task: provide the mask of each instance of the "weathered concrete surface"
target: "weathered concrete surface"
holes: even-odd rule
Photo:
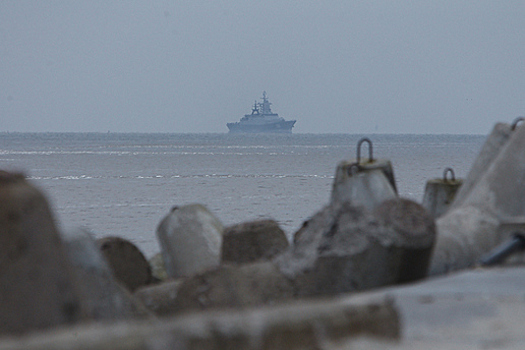
[[[331,295],[374,288],[387,285],[405,282],[425,277],[435,236],[434,220],[423,207],[416,203],[405,199],[386,200],[376,208],[373,213],[360,206],[352,206],[348,202],[338,205],[333,203],[314,215],[294,236],[295,245],[290,250],[275,259],[281,271],[294,283],[297,295],[301,297],[308,296]]]
[[[140,288],[133,293],[134,297],[141,301],[151,312],[158,316],[163,316],[173,314],[179,309],[176,304],[176,301],[179,289],[182,284],[184,279],[179,279],[177,280],[168,280],[158,284]]]
[[[388,248],[380,243],[388,244],[387,235],[372,214],[361,206],[356,207],[347,203],[340,205],[329,205],[309,219],[295,235],[295,245],[287,252],[276,259],[280,269],[289,279],[294,281],[299,296],[326,295],[333,295],[353,291],[372,288],[394,283],[396,279],[397,265],[388,260]]]
[[[436,275],[474,266],[478,263],[479,259],[486,253],[499,244],[503,239],[498,232],[500,231],[500,221],[492,215],[476,206],[466,206],[452,210],[448,214],[437,220],[438,234],[435,245],[429,275]]]
[[[161,316],[191,311],[221,308],[242,308],[265,305],[297,298],[325,296],[374,288],[391,284],[404,283],[425,277],[435,236],[434,220],[421,205],[403,198],[383,202],[371,213],[362,207],[354,207],[348,203],[328,206],[313,217],[296,235],[296,244],[287,251],[270,262],[263,262],[240,265],[224,265],[174,283],[165,283],[142,289],[135,293],[152,311]]]
[[[361,162],[358,164],[353,160],[340,162],[336,169],[335,177],[332,188],[331,199],[331,203],[342,203],[347,202],[353,205],[361,205],[370,210],[380,203],[386,200],[396,198],[397,194],[392,166],[389,161],[381,160],[375,160],[372,162]]]
[[[242,308],[272,304],[294,298],[294,290],[293,285],[279,270],[276,265],[270,262],[259,262],[243,265],[223,265],[219,267],[173,283],[168,282],[139,290],[136,294],[144,303],[160,316],[169,315],[183,312],[225,308]]]
[[[73,280],[73,272],[56,228],[53,217],[46,200],[43,195],[20,175],[0,171],[0,334],[25,332],[38,329],[43,329],[77,322],[81,319],[79,295]]]
[[[330,350],[353,349],[525,349],[525,334],[522,329],[525,316],[524,292],[525,288],[525,267],[498,269],[480,269],[465,271],[408,285],[391,287],[370,292],[328,299],[298,302],[270,307],[235,311],[197,313],[165,319],[161,323],[139,322],[71,327],[18,338],[0,338],[0,350],[87,349],[103,350],[110,349],[151,350],[178,349],[321,349]]]
[[[525,134],[525,127],[519,127],[514,132],[487,169],[472,188],[459,207],[452,209],[445,215],[437,220],[438,234],[430,274],[438,274],[474,266],[482,256],[511,236],[515,229],[525,230],[525,205],[523,205],[525,196]]]
[[[433,248],[436,236],[436,229],[434,220],[421,205],[410,200],[406,199],[396,199],[385,201],[375,208],[373,214],[381,225],[389,229],[395,246],[398,250],[399,256],[399,263],[396,283],[406,283],[422,279],[426,277],[430,263]]]
[[[154,255],[154,256],[150,258],[148,262],[150,265],[153,279],[156,281],[164,281],[168,279],[169,279],[161,253],[158,253]]]
[[[490,211],[502,218],[508,218],[525,215],[525,207],[523,204],[523,198],[525,198],[525,186],[521,186],[525,181],[525,127],[519,127],[513,134],[475,186],[464,200],[464,205],[477,205]]]
[[[221,251],[221,263],[244,263],[255,262],[261,260],[268,260],[285,251],[289,245],[285,232],[281,229],[276,221],[272,220],[260,220],[256,221],[242,223],[226,228],[224,232]]]
[[[187,315],[165,320],[160,323],[123,323],[111,325],[97,325],[63,329],[45,334],[39,334],[21,339],[0,339],[0,350],[40,350],[44,349],[67,350],[87,349],[102,350],[198,350],[216,349],[269,350],[336,349],[337,345],[350,339],[368,337],[394,341],[398,341],[400,330],[400,322],[395,308],[390,300],[378,299],[358,306],[347,300],[329,300],[305,302],[260,309],[253,309],[240,312],[210,312]]]
[[[476,269],[450,275],[399,288],[390,288],[354,298],[355,302],[366,302],[366,298],[376,298],[382,296],[387,296],[393,299],[402,321],[401,342],[394,346],[384,348],[406,349],[525,349],[525,334],[522,329],[525,316],[524,292],[525,288],[525,267],[512,268]]]
[[[132,296],[128,290],[117,282],[112,272],[94,240],[87,230],[80,229],[70,229],[62,231],[63,245],[73,267],[74,275],[81,302],[81,313],[84,320],[97,321],[111,321],[128,319],[153,317],[152,313],[136,299]]]
[[[422,202],[423,207],[425,207],[434,218],[440,217],[448,211],[455,198],[456,194],[463,184],[463,179],[438,179],[440,178],[427,181]]]
[[[100,251],[107,262],[117,280],[132,292],[138,288],[146,285],[152,282],[152,274],[150,265],[140,250],[134,244],[129,241],[119,237],[106,237],[97,240],[96,242]]]
[[[174,207],[170,213],[162,220],[157,230],[157,237],[161,247],[161,252],[164,260],[166,271],[170,277],[175,278],[189,276],[201,272],[219,265],[220,261],[220,252],[222,241],[222,236],[224,228],[221,222],[203,206],[198,203],[179,207]]]
[[[450,207],[452,208],[456,208],[462,205],[465,199],[481,177],[488,169],[493,161],[498,155],[513,133],[511,125],[506,123],[497,123],[487,138],[478,155],[472,165],[467,175],[463,184],[457,193],[455,199]]]

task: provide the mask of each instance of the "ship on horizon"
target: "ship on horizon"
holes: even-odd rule
[[[272,112],[270,107],[271,103],[269,101],[264,90],[261,104],[255,101],[251,114],[247,114],[242,117],[239,122],[226,123],[230,133],[291,133],[296,120],[286,120],[277,114]]]

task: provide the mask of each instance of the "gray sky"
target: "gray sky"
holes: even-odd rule
[[[509,121],[525,113],[525,1],[456,1],[359,1],[345,0],[301,1],[268,0],[264,1],[231,0],[125,1],[48,1],[0,0],[0,131],[205,132],[227,132],[226,122],[238,121],[266,89],[275,112],[287,119],[298,119],[293,132],[310,133],[489,133],[496,121]]]

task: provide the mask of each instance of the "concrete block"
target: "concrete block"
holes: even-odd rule
[[[161,253],[157,253],[152,257],[148,261],[151,268],[153,280],[158,282],[168,280],[169,278],[168,274],[167,274],[163,258]]]
[[[130,291],[132,292],[138,288],[147,285],[153,281],[151,267],[143,254],[134,244],[129,241],[119,237],[107,237],[96,240],[97,245],[112,271],[116,279]]]
[[[467,198],[470,192],[482,176],[489,168],[494,159],[496,158],[511,136],[514,132],[513,126],[506,123],[496,123],[493,129],[485,141],[479,153],[473,163],[467,175],[463,184],[456,194],[455,199],[451,205],[451,208],[456,208],[462,205],[463,201]]]
[[[288,248],[289,244],[285,233],[274,220],[260,220],[256,221],[243,223],[226,228],[224,232],[221,253],[221,257],[222,263],[244,263],[255,262],[261,260],[268,260],[277,255],[283,252]]]
[[[219,265],[220,261],[220,253],[224,228],[221,222],[210,212],[203,206],[199,204],[192,204],[175,208],[162,220],[157,230],[157,236],[161,247],[161,251],[167,272],[170,277],[175,278],[190,276],[194,274]]]
[[[452,209],[445,215],[437,220],[438,233],[430,274],[438,274],[475,266],[483,255],[510,237],[518,229],[525,230],[525,208],[523,200],[525,196],[525,134],[525,128],[519,127],[514,132],[487,169],[480,177],[470,191],[462,200],[461,205]]]
[[[274,259],[283,273],[293,280],[299,296],[332,295],[416,280],[425,277],[435,236],[435,227],[433,218],[417,203],[403,199],[384,201],[372,213],[361,207],[353,207],[349,203],[328,206],[314,216],[295,234],[295,246],[284,254]]]
[[[456,179],[452,174],[452,178],[447,178],[447,168],[442,179],[438,178],[427,181],[424,195],[422,203],[423,207],[427,209],[430,214],[436,219],[446,213],[453,202],[456,194],[463,184],[463,179]]]
[[[337,166],[334,182],[332,187],[331,200],[332,203],[342,203],[347,202],[353,205],[361,205],[370,210],[380,203],[386,200],[396,198],[397,194],[395,189],[392,185],[391,179],[385,176],[385,170],[375,165],[358,165],[353,161],[343,161]]]
[[[332,190],[331,202],[336,203],[350,202],[353,205],[364,205],[368,210],[372,210],[375,206],[385,200],[397,197],[397,189],[392,165],[389,160],[381,159],[375,159],[373,155],[373,145],[371,140],[367,138],[363,138],[358,141],[356,149],[356,160],[342,161],[337,167]],[[368,158],[361,158],[361,148],[363,143],[368,143]]]
[[[357,304],[347,300],[325,300],[304,302],[257,309],[248,309],[240,311],[204,312],[181,315],[176,317],[163,319],[161,323],[142,322],[84,326],[29,336],[21,339],[6,339],[0,343],[0,350],[38,350],[42,349],[73,350],[89,349],[106,350],[122,349],[131,350],[193,350],[220,349],[267,350],[342,349],[341,344],[347,344],[364,339],[379,342],[387,342],[391,347],[399,343],[402,330],[402,324],[395,306],[391,299],[383,297]],[[355,348],[351,346],[343,348]]]
[[[395,246],[399,251],[399,262],[397,278],[397,283],[401,283],[412,282],[426,277],[430,264],[433,249],[437,234],[436,226],[433,217],[428,214],[424,207],[408,199],[396,199],[386,201],[382,203],[374,210],[373,214],[381,225],[387,228],[391,233]]]
[[[20,333],[75,323],[81,320],[79,295],[74,283],[72,269],[56,228],[52,213],[43,194],[24,179],[22,175],[0,171],[0,334],[13,333]]]
[[[163,310],[157,309],[158,315],[171,314],[190,311],[225,308],[242,308],[272,304],[293,298],[294,294],[293,284],[279,271],[276,265],[271,262],[258,262],[244,265],[223,265],[192,277],[183,279],[181,284],[177,285],[176,296],[171,306],[164,304]],[[150,295],[154,294],[154,290],[150,289]],[[161,287],[153,287],[160,291]],[[165,290],[159,293],[165,294]]]
[[[135,299],[127,289],[117,282],[112,271],[89,232],[83,229],[69,229],[63,231],[62,236],[66,251],[74,269],[75,278],[81,301],[81,312],[84,319],[98,321],[111,321],[138,318],[153,317],[145,306]]]
[[[400,287],[392,287],[354,297],[353,301],[365,303],[368,298],[374,299],[386,295],[393,299],[403,324],[400,334],[400,341],[396,344],[391,344],[383,349],[524,349],[525,342],[522,320],[525,316],[525,303],[523,303],[523,289],[525,285],[525,268],[505,268],[477,269],[464,271],[437,278],[430,278],[418,283]]]
[[[3,338],[0,342],[0,350],[31,350],[54,349],[62,350],[99,349],[157,350],[172,349],[244,349],[248,350],[299,349],[416,349],[420,350],[447,349],[523,349],[525,345],[522,321],[525,317],[525,304],[522,299],[525,288],[525,267],[515,268],[476,269],[436,278],[430,278],[414,284],[390,287],[368,292],[338,297],[302,301],[260,308],[192,313],[164,319],[159,323],[141,322],[110,324],[93,324],[53,330],[14,338]]]
[[[167,316],[176,313],[178,309],[176,304],[176,300],[178,293],[178,291],[184,279],[179,279],[177,280],[167,280],[157,284],[143,287],[135,291],[133,295],[139,300],[153,313],[158,316]]]

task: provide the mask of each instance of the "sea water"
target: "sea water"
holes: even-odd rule
[[[361,138],[367,137],[372,141],[374,158],[389,159],[393,164],[399,196],[421,202],[427,180],[442,177],[445,168],[453,168],[457,179],[466,176],[485,139],[482,135],[423,135],[271,134],[236,135],[224,134],[22,133],[0,133],[0,169],[21,172],[45,193],[53,209],[59,228],[86,227],[97,238],[109,236],[119,236],[134,242],[148,258],[159,251],[155,233],[159,223],[172,207],[193,203],[202,203],[227,226],[246,221],[264,218],[276,219],[290,238],[306,219],[328,204],[337,163],[356,157],[356,145]],[[361,153],[361,158],[369,158],[368,144],[363,143]]]

